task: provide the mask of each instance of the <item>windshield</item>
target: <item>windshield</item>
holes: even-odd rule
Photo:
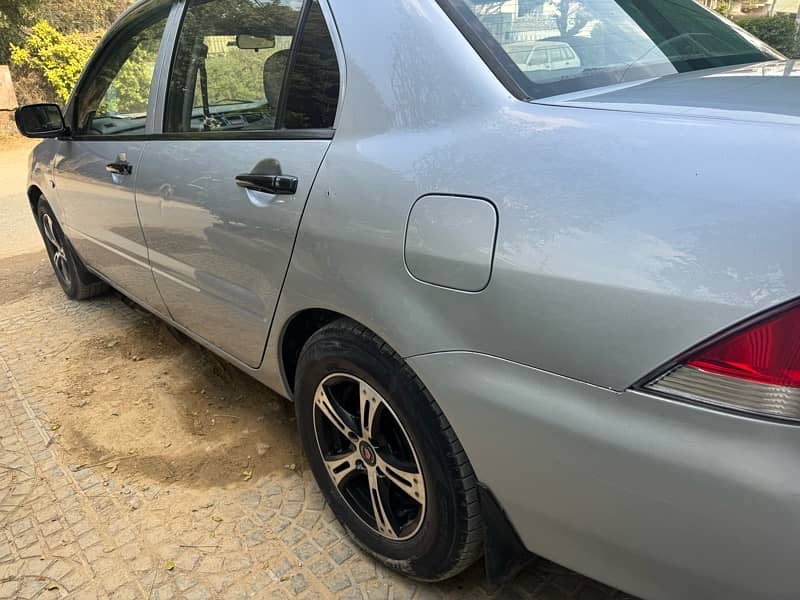
[[[472,24],[485,35],[489,46],[502,55],[498,57],[530,97],[537,98],[666,75],[719,67],[767,61],[783,57],[751,35],[692,0],[457,0],[464,3],[467,15],[480,22]]]

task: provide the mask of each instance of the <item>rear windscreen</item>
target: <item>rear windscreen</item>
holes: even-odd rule
[[[475,0],[451,0],[470,23],[470,29],[481,36],[500,61],[531,98],[538,98],[671,74],[771,60],[782,57],[748,33],[692,0],[517,0],[497,1]]]

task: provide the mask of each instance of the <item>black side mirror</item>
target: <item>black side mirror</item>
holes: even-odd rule
[[[55,104],[34,104],[18,108],[15,112],[15,120],[18,130],[23,136],[31,138],[54,138],[68,133],[60,107]]]

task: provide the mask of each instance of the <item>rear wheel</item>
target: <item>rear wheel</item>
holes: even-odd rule
[[[79,300],[90,298],[106,291],[109,287],[85,268],[66,238],[48,202],[42,197],[39,201],[37,207],[37,222],[52,266],[60,285],[67,296],[72,299]]]
[[[453,576],[473,563],[481,554],[483,534],[479,505],[477,481],[465,453],[446,418],[416,375],[380,338],[350,320],[342,319],[326,326],[312,336],[303,348],[297,369],[296,408],[302,441],[316,479],[337,517],[359,545],[389,567],[422,580],[433,581]]]

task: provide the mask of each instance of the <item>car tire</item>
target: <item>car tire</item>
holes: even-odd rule
[[[483,531],[477,478],[453,428],[421,381],[397,353],[372,332],[348,319],[340,319],[315,332],[303,347],[297,368],[295,406],[302,443],[313,474],[330,506],[356,544],[390,568],[422,581],[438,581],[457,575],[482,555]]]
[[[37,205],[37,225],[42,236],[49,259],[59,283],[68,298],[76,300],[83,300],[102,294],[108,290],[108,285],[87,270],[79,258],[66,237],[49,204],[42,196]]]

